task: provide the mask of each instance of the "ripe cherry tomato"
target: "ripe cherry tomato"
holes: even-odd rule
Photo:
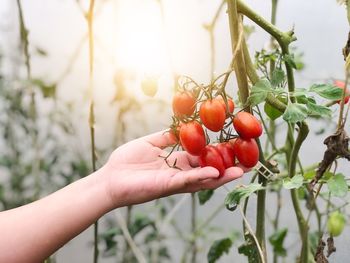
[[[196,100],[194,95],[192,92],[188,91],[183,91],[185,92],[179,92],[174,95],[172,103],[173,113],[174,111],[175,116],[182,117],[190,116],[194,113],[195,109]]]
[[[232,99],[228,98],[227,99],[228,112],[232,114],[234,110],[234,103]],[[224,100],[221,96],[219,99],[220,101],[223,105],[225,109],[225,111],[227,111],[226,109],[226,105]]]
[[[259,149],[255,139],[247,139],[237,138],[233,146],[234,153],[238,161],[244,166],[248,168],[254,167],[257,163],[259,159]]]
[[[335,80],[334,83],[334,85],[342,89],[346,88],[345,87],[345,82],[339,80]],[[344,103],[347,104],[349,102],[350,98],[350,93],[349,89],[346,89],[346,95],[348,96],[345,96]],[[341,101],[340,100],[336,102],[338,103],[339,105]]]
[[[216,146],[217,149],[220,153],[223,159],[225,168],[233,167],[235,164],[235,157],[234,153],[233,146],[230,142],[226,142],[224,143],[220,143],[217,145]]]
[[[201,104],[199,112],[200,118],[205,126],[206,127],[210,130],[216,132],[220,131],[223,127],[224,126],[226,117],[225,108],[221,102],[217,99],[211,99],[213,100],[208,100],[204,102]]]
[[[179,134],[180,142],[182,146],[189,154],[199,156],[206,145],[206,139],[204,131],[202,127],[197,121],[195,121],[191,122],[185,123],[181,125]]]
[[[210,166],[214,167],[215,168],[219,171],[220,176],[223,176],[225,171],[225,167],[223,158],[218,149],[215,147],[211,145],[209,145],[205,147],[201,154],[199,158],[199,164],[201,167]]]
[[[259,137],[262,133],[262,126],[258,119],[251,114],[247,112],[240,112],[235,115],[233,122],[233,125],[239,136],[245,139],[255,138]]]

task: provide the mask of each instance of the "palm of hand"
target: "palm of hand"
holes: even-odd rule
[[[219,187],[223,184],[239,177],[243,174],[242,168],[234,167],[227,169],[224,176],[219,177],[219,173],[214,167],[209,167],[199,168],[197,158],[190,155],[183,151],[173,152],[166,162],[164,158],[168,153],[162,149],[174,142],[171,138],[168,133],[161,132],[138,139],[125,144],[114,151],[106,165],[106,169],[108,169],[110,193],[114,202],[123,205],[136,204],[177,193],[194,192],[203,189],[211,189]],[[174,164],[176,160],[176,168],[168,166]]]

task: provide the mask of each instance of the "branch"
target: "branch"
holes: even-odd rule
[[[115,215],[116,219],[123,233],[124,238],[125,238],[129,245],[131,249],[139,263],[147,263],[147,261],[141,250],[140,250],[131,236],[131,235],[128,229],[125,221],[121,215],[117,210],[115,213]]]

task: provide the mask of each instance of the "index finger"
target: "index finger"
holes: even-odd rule
[[[175,135],[170,132],[170,130],[162,130],[164,131],[157,132],[146,136],[141,139],[143,139],[150,144],[155,147],[157,147],[161,149],[163,149],[173,145],[177,143]]]

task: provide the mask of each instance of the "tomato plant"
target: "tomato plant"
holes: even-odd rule
[[[220,153],[223,159],[225,168],[233,167],[235,164],[235,156],[232,143],[226,142],[224,143],[220,143],[217,145],[216,146],[217,149]]]
[[[192,155],[200,155],[206,144],[206,139],[204,131],[202,127],[197,121],[192,121],[194,122],[190,122],[182,124],[180,128],[179,135],[181,145],[186,151]]]
[[[175,94],[173,98],[172,105],[173,111],[176,116],[180,117],[184,117],[192,115],[195,110],[196,101],[195,97],[193,93],[188,91],[183,91]]]
[[[226,168],[227,160],[225,160],[219,150],[215,147],[211,145],[207,145],[203,151],[202,152],[199,158],[199,163],[201,167],[211,166],[215,168],[219,171],[221,177],[222,175],[223,177]]]
[[[233,145],[233,151],[239,163],[248,168],[254,167],[257,163],[259,159],[259,149],[255,139],[247,139],[237,138]]]
[[[228,117],[230,113],[231,115],[234,111],[234,107],[235,108],[233,100],[231,98],[227,98],[227,107],[226,104],[223,98],[221,97],[217,100],[221,100],[220,101],[223,105],[224,106],[226,111],[227,111],[227,115]]]
[[[224,128],[223,127],[225,123],[226,117],[226,109],[221,101],[217,99],[213,99],[211,100],[207,100],[201,104],[200,108],[199,113],[200,118],[204,125],[206,127],[212,131],[217,132]]]
[[[247,112],[240,112],[238,113],[237,113],[233,120],[233,125],[235,129],[240,136],[241,137],[246,139],[255,138],[259,137],[262,133],[262,126],[260,122],[251,114]]]

